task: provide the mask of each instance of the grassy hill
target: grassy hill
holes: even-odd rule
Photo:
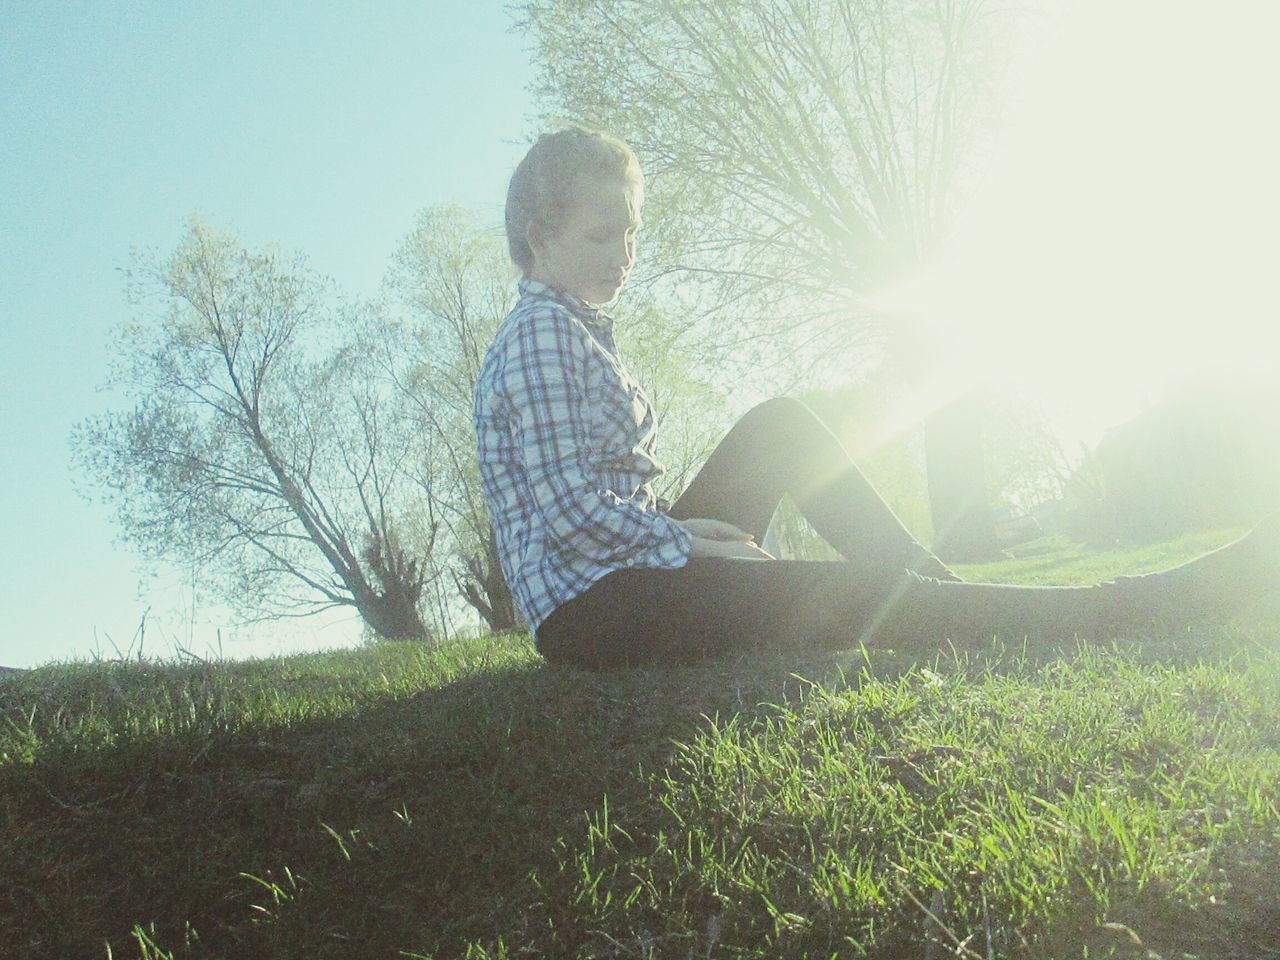
[[[594,674],[545,666],[518,635],[441,648],[391,642],[342,653],[240,663],[94,663],[53,666],[0,680],[0,956],[20,958],[631,957],[1024,957],[1280,958],[1280,663],[1278,631],[1225,623],[1220,629],[1105,644],[1034,646],[999,637],[981,652],[943,651],[926,663],[879,649],[799,656],[759,655],[698,667]],[[1163,566],[1224,538],[1212,535],[1136,551],[1088,553],[1060,541],[1039,542],[1010,564],[966,572],[999,580],[1078,582]]]

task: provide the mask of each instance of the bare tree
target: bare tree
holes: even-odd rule
[[[105,415],[78,425],[72,443],[82,467],[113,503],[123,536],[148,556],[190,563],[229,602],[258,618],[309,614],[325,607],[352,607],[377,635],[396,638],[425,637],[429,632],[418,609],[435,531],[408,538],[403,518],[415,509],[405,471],[416,448],[392,393],[376,382],[362,348],[342,342],[341,330],[355,322],[360,307],[331,308],[327,288],[299,259],[243,250],[233,239],[194,222],[176,250],[165,261],[141,260],[130,275],[134,304],[160,303],[123,331],[116,383],[136,404],[130,412]]]
[[[949,231],[966,165],[979,161],[982,127],[992,112],[1002,20],[984,0],[526,0],[520,7],[540,65],[540,90],[557,112],[610,128],[634,143],[650,170],[650,283],[673,279],[698,292],[711,317],[703,332],[709,344],[748,350],[757,371],[761,356],[784,350],[810,363],[847,366],[869,356],[884,356],[923,390],[956,354],[941,332],[920,317],[886,316],[875,311],[873,295],[932,263]],[[986,503],[981,440],[982,407],[973,394],[963,391],[939,396],[926,420],[926,458],[938,547],[955,560],[985,557],[995,550],[994,528]]]
[[[500,233],[479,227],[474,214],[455,206],[424,209],[395,255],[386,283],[389,292],[410,311],[408,322],[385,325],[380,339],[382,363],[405,401],[408,416],[415,430],[428,442],[428,461],[418,465],[423,472],[422,492],[448,543],[449,566],[445,572],[462,598],[494,632],[516,627],[515,606],[499,562],[496,539],[485,507],[479,479],[471,401],[484,353],[514,300],[515,287]]]

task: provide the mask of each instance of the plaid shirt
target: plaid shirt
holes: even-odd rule
[[[665,471],[654,455],[656,428],[654,408],[621,362],[609,316],[577,299],[532,280],[521,280],[519,300],[500,327],[486,355],[475,386],[474,411],[481,479],[504,573],[520,609],[532,628],[609,572],[628,567],[676,568],[686,564],[693,543],[689,532],[659,511],[651,482]]]

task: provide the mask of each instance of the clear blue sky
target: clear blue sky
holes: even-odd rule
[[[221,619],[197,597],[198,628],[189,635],[179,575],[140,584],[141,564],[131,551],[117,544],[108,514],[77,495],[67,447],[71,426],[111,402],[97,389],[107,377],[110,333],[127,315],[121,273],[133,248],[171,249],[193,210],[254,246],[275,242],[307,253],[313,265],[350,293],[375,294],[388,259],[420,207],[459,201],[498,222],[507,178],[532,127],[531,70],[523,39],[513,34],[502,0],[380,0],[376,2],[47,2],[0,3],[0,331],[0,442],[5,450],[0,478],[0,665],[21,666],[93,654],[114,655],[108,635],[124,650],[148,605],[152,607],[146,646],[156,653],[173,652],[172,638],[207,654]],[[303,625],[264,631],[223,630],[224,653],[239,656],[350,642],[352,627]]]

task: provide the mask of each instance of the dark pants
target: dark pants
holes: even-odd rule
[[[844,649],[862,642],[932,650],[947,642],[986,642],[993,636],[1103,636],[1139,626],[1165,610],[1164,598],[1204,579],[1175,571],[1081,587],[1028,587],[958,582],[943,564],[912,537],[854,463],[836,437],[803,403],[773,399],[751,410],[731,429],[669,513],[676,519],[707,517],[729,522],[761,539],[783,494],[790,494],[807,520],[846,560],[833,562],[699,558],[676,570],[636,568],[611,572],[578,597],[559,607],[536,631],[538,648],[547,659],[594,667],[685,662],[758,646],[808,645]]]

